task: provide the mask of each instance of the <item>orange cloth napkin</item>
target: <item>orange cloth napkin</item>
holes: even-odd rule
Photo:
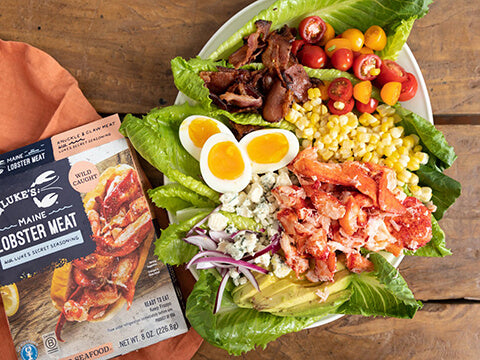
[[[5,41],[0,40],[0,154],[76,127],[101,118],[82,93],[75,78],[54,59],[44,52],[25,43]],[[171,359],[184,360],[191,359],[201,344],[202,338],[191,328],[188,333],[166,340],[132,353],[119,357],[123,360]],[[16,354],[9,330],[6,316],[3,309],[3,305],[0,300],[0,359],[17,359]]]

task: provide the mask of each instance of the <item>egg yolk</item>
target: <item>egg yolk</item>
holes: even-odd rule
[[[233,180],[239,177],[245,171],[245,165],[240,151],[234,143],[229,141],[224,141],[213,145],[208,155],[208,166],[213,175],[218,178],[224,180]]]
[[[215,122],[207,118],[197,118],[192,120],[189,126],[188,130],[189,136],[195,146],[201,148],[210,136],[215,134],[220,133],[218,126]]]
[[[256,137],[249,142],[246,148],[249,157],[254,163],[265,164],[276,163],[283,159],[288,152],[289,146],[288,140],[284,134],[278,133],[270,133]]]

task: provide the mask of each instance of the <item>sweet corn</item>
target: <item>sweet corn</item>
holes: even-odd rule
[[[405,135],[405,128],[396,124],[402,120],[395,112],[395,108],[384,104],[378,106],[374,114],[365,113],[357,117],[354,113],[350,112],[344,115],[331,115],[321,99],[321,91],[317,88],[310,88],[308,92],[308,101],[302,105],[294,103],[284,119],[296,126],[295,134],[301,139],[302,148],[314,146],[322,160],[332,162],[359,161],[385,165],[393,169],[397,176],[397,187],[407,186],[411,193],[422,201],[430,201],[432,193],[430,188],[418,186],[419,180],[418,176],[413,172],[418,170],[420,166],[428,162],[428,154],[422,151],[419,138],[416,134]]]

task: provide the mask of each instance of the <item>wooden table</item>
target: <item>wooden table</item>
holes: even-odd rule
[[[257,350],[244,355],[244,359],[477,359],[480,355],[480,270],[480,251],[478,247],[480,223],[480,131],[480,8],[477,1],[460,0],[453,3],[447,0],[436,0],[426,17],[416,22],[408,42],[422,70],[429,92],[436,122],[458,154],[458,161],[446,172],[463,184],[462,196],[440,222],[454,255],[446,258],[406,258],[400,266],[400,270],[416,296],[425,305],[412,320],[369,318],[347,316],[325,326],[284,336],[272,343],[264,350]],[[3,0],[0,6],[0,38],[27,42],[51,54],[78,79],[80,87],[97,110],[101,114],[122,113],[144,113],[156,106],[172,104],[176,95],[169,64],[170,59],[178,55],[188,58],[195,56],[203,45],[226,20],[251,2],[247,0],[182,0],[174,1],[132,0],[128,1],[60,0],[45,1]],[[226,352],[204,343],[193,359],[223,359],[228,357]],[[145,165],[154,185],[159,182],[159,174]]]

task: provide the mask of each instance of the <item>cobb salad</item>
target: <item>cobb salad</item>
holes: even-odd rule
[[[395,60],[405,43],[414,21],[426,14],[430,1],[385,1],[380,4],[373,0],[335,1],[280,0],[262,11],[236,32],[207,58],[172,59],[172,69],[176,87],[192,101],[153,110],[141,119],[127,114],[120,129],[140,154],[167,177],[169,182],[148,192],[156,206],[167,209],[176,221],[163,231],[156,243],[156,254],[163,262],[174,265],[184,264],[199,276],[187,303],[187,318],[200,335],[213,344],[237,355],[267,343],[288,332],[298,331],[315,323],[329,314],[354,314],[411,318],[420,307],[404,280],[392,264],[404,255],[423,256],[449,256],[444,235],[437,222],[460,194],[460,184],[442,173],[457,158],[453,149],[431,123],[402,106],[402,102],[414,98],[418,81]]]

